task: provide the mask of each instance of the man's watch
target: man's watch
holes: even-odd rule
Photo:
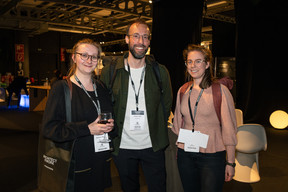
[[[236,165],[236,163],[230,163],[226,161],[226,165],[232,166],[234,169]]]

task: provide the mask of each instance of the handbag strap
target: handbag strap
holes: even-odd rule
[[[72,92],[72,84],[70,80],[68,79],[66,79],[66,82],[64,84],[64,89],[65,99],[66,115],[66,120],[67,122],[71,122],[72,121],[71,114],[71,108]]]
[[[67,122],[71,122],[72,121],[71,112],[72,91],[72,83],[69,78],[67,78],[64,84],[65,103],[66,111],[66,120]],[[72,152],[74,147],[75,139],[72,143],[71,150],[70,149],[71,155],[71,160],[67,178],[66,189],[65,191],[69,191],[73,192],[74,190],[74,171],[75,161],[72,157]]]

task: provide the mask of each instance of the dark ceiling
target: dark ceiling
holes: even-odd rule
[[[28,32],[31,36],[44,33],[50,31],[55,31],[75,33],[95,35],[106,34],[114,34],[115,39],[111,39],[101,46],[123,43],[123,38],[119,38],[119,34],[125,34],[125,29],[130,22],[137,17],[145,19],[148,24],[152,25],[152,4],[147,0],[72,0],[2,0],[0,3],[0,29],[20,30]],[[206,6],[203,11],[203,16],[204,20],[217,20],[231,23],[235,23],[234,12],[234,0],[207,0]],[[202,31],[202,40],[211,41],[211,32],[212,28],[209,24],[209,22],[203,22],[208,24],[204,25]]]

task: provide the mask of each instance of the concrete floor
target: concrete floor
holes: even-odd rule
[[[37,192],[37,157],[38,135],[38,128],[41,121],[43,112],[30,112],[26,109],[13,106],[9,109],[0,104],[0,192]],[[288,130],[276,130],[268,126],[265,126],[268,140],[268,150],[261,152],[259,156],[261,182],[250,184],[233,181],[225,184],[223,192],[272,192],[270,191],[284,192],[288,191],[288,140]],[[112,173],[113,187],[106,190],[106,192],[111,191],[121,191],[119,179],[117,171],[114,165],[112,165]],[[147,191],[144,179],[140,178],[142,181],[142,188],[141,192]]]

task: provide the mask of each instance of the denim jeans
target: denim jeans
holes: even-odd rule
[[[213,153],[204,153],[186,152],[182,149],[178,149],[178,157],[177,162],[182,183],[185,192],[222,192],[222,190],[225,178],[225,167],[226,151],[224,151]]]

